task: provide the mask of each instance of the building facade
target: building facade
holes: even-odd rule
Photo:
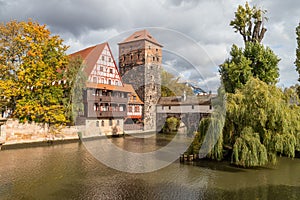
[[[86,136],[97,135],[110,135],[123,133],[123,126],[124,120],[127,115],[127,109],[128,99],[131,87],[129,85],[123,84],[117,67],[108,43],[103,43],[77,52],[70,55],[72,57],[82,57],[84,64],[84,71],[87,76],[86,88],[83,95],[84,113],[84,123],[86,127]]]
[[[158,43],[154,37],[146,30],[142,30],[134,33],[127,38],[119,44],[119,66],[120,74],[124,83],[131,84],[139,97],[144,104],[143,111],[144,130],[156,130],[156,105],[161,95],[161,74],[162,52],[162,45]]]

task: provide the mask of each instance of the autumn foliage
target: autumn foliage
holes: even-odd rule
[[[66,122],[65,109],[63,103],[64,91],[63,76],[61,72],[65,69],[68,63],[68,58],[66,54],[67,46],[63,45],[63,41],[59,36],[53,35],[45,26],[31,20],[22,22],[12,21],[0,24],[0,98],[1,108],[7,107],[13,109],[13,117],[20,119],[20,121],[33,121],[43,123],[62,123]]]

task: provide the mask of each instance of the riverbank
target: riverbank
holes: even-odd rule
[[[70,135],[59,135],[59,137],[56,137],[54,136],[50,138],[43,138],[29,139],[2,141],[2,144],[0,144],[0,150],[4,150],[15,149],[23,148],[40,147],[53,145],[60,144],[65,144],[69,143],[78,142],[80,141],[79,137],[77,134],[74,134]]]
[[[1,141],[0,142],[0,150],[4,150],[15,149],[23,148],[40,147],[53,145],[60,144],[64,144],[69,143],[78,142],[81,140],[80,135],[79,135],[75,133],[71,134],[67,134],[47,135],[39,134],[34,137],[30,137],[26,136],[29,134],[14,134],[14,137],[10,137],[5,140]],[[121,137],[125,136],[136,135],[140,137],[142,136],[146,136],[153,135],[154,131],[128,131],[121,135],[115,135],[117,136],[112,135],[108,136],[107,135],[95,136],[85,137],[82,139],[87,140],[92,140],[101,138],[114,137]]]

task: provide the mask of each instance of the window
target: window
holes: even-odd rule
[[[105,123],[104,125],[104,120],[101,121],[101,126],[104,127]]]
[[[103,67],[101,65],[100,67],[100,71],[103,71]]]
[[[131,55],[131,61],[133,59],[133,55]]]
[[[96,127],[99,127],[99,121],[96,121]]]
[[[100,90],[98,89],[97,88],[95,92],[97,97],[98,96],[100,95]]]
[[[120,125],[120,121],[118,119],[117,121],[117,125]]]
[[[152,95],[149,96],[150,100],[152,99]]]
[[[112,119],[109,119],[109,126],[112,126],[113,122]]]
[[[104,56],[102,56],[102,61],[104,61]]]
[[[112,73],[113,73],[113,69],[109,69],[109,72]]]
[[[162,110],[164,110],[164,106],[162,106]]]
[[[156,52],[158,52],[158,49],[156,49]]]
[[[97,77],[93,77],[93,82],[96,83],[97,83]]]
[[[119,85],[118,81],[115,81],[115,85]]]
[[[192,105],[192,109],[194,109],[194,105]]]
[[[153,61],[155,61],[155,57],[153,57]]]
[[[133,99],[134,100],[136,100],[136,96],[134,94]]]
[[[157,61],[159,61],[159,58],[157,56]]]
[[[109,56],[109,62],[111,62],[111,58]]]
[[[132,106],[128,106],[128,112],[132,112]]]
[[[140,110],[139,106],[135,106],[135,107],[134,111],[137,112],[141,111]]]
[[[98,103],[95,103],[94,106],[94,111],[98,111],[99,105],[98,107]]]
[[[112,82],[109,78],[108,83],[110,86]]]
[[[171,110],[171,106],[169,106],[169,110]]]
[[[151,46],[149,44],[149,49],[151,49]]]

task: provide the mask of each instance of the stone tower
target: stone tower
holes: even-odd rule
[[[144,123],[144,130],[156,130],[156,105],[161,95],[161,74],[162,52],[162,45],[158,43],[154,37],[146,30],[142,30],[134,33],[127,38],[119,44],[119,69],[121,77],[123,82],[128,84],[132,84],[140,98],[144,103],[143,113]]]

